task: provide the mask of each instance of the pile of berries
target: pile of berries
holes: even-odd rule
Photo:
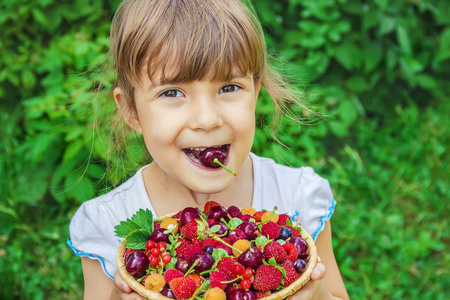
[[[301,228],[293,223],[287,214],[276,214],[276,208],[272,211],[257,211],[249,206],[241,209],[233,205],[227,209],[213,201],[205,204],[204,211],[191,207],[186,208],[171,217],[154,220],[154,228],[149,238],[145,243],[145,249],[126,249],[123,256],[124,264],[128,273],[149,290],[160,293],[167,298],[180,299],[236,300],[241,298],[250,300],[264,298],[285,288],[298,279],[307,268],[310,255],[310,249],[307,242],[300,234]]]

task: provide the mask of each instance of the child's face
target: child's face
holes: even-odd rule
[[[251,149],[255,131],[255,109],[259,87],[250,76],[245,76],[236,73],[230,81],[224,82],[206,80],[163,85],[159,85],[158,77],[152,83],[146,75],[139,85],[135,90],[136,115],[127,120],[128,124],[135,130],[143,135],[147,148],[158,167],[168,175],[191,190],[196,192],[209,194],[219,192],[230,186],[234,179],[232,175],[221,168],[217,169],[207,168],[191,157],[188,153],[194,148],[206,148],[220,146],[228,149],[226,166],[230,169],[238,172]],[[116,101],[120,95],[120,89],[115,90]]]

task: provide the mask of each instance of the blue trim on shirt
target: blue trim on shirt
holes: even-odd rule
[[[109,274],[106,269],[105,263],[103,259],[97,256],[96,256],[82,252],[75,248],[72,243],[70,239],[68,239],[66,243],[74,252],[77,256],[83,257],[87,257],[91,259],[95,259],[99,261],[101,264],[103,271],[109,278],[114,279],[114,277]]]
[[[291,221],[295,221],[295,219],[299,214],[299,213],[296,209],[295,213],[295,215],[294,213],[291,217],[290,215]]]
[[[317,231],[315,232],[313,236],[313,240],[316,241],[316,239],[319,233],[323,230],[325,226],[325,222],[330,220],[331,217],[334,212],[336,205],[337,201],[333,198],[331,207],[330,207],[328,215],[322,216],[320,220],[321,224]]]

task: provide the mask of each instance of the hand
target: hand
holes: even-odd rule
[[[124,281],[120,275],[119,271],[116,271],[114,278],[114,288],[111,295],[111,299],[133,300],[143,300],[137,293],[133,291],[129,285]]]
[[[329,299],[329,294],[326,290],[325,285],[322,280],[326,274],[326,269],[324,265],[319,262],[313,270],[311,274],[310,281],[301,289],[290,297],[289,300],[318,300]]]

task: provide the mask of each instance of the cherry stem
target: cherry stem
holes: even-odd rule
[[[215,234],[213,238],[217,240],[227,246],[241,254],[243,253],[242,251],[233,246],[226,242],[218,236],[216,235]]]
[[[233,175],[236,176],[237,176],[237,173],[236,172],[231,170],[226,167],[216,158],[214,158],[213,162],[217,164]]]
[[[196,259],[192,265],[184,275],[184,277],[185,277],[192,272],[196,265],[197,265],[201,262],[200,261],[199,259]]]

